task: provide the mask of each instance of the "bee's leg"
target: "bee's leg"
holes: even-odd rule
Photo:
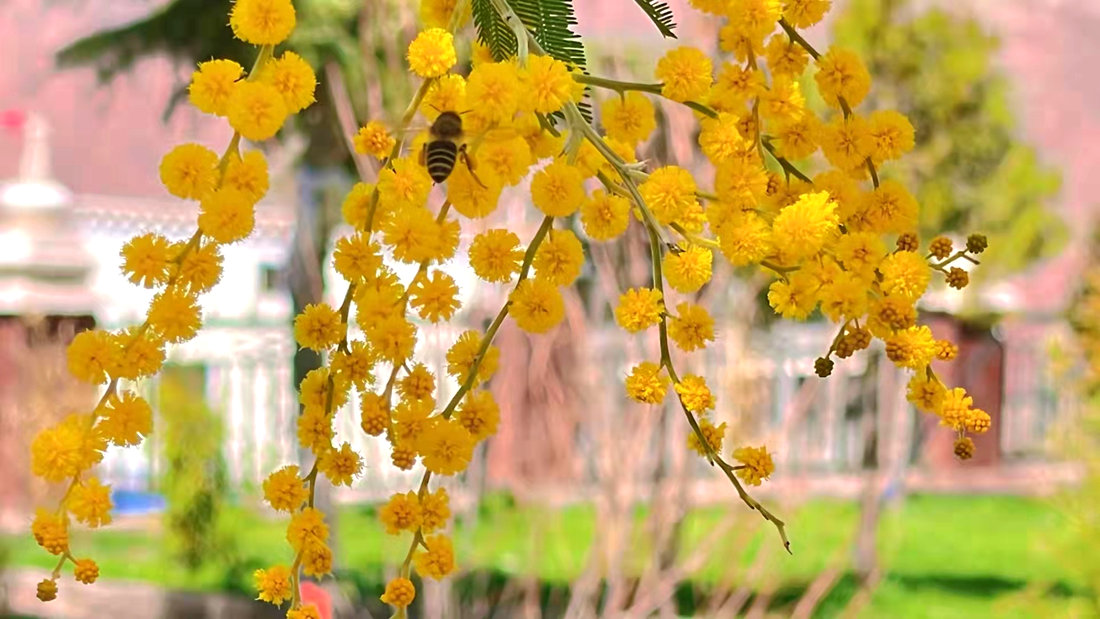
[[[458,153],[474,180],[483,188],[488,188],[479,178],[474,171],[474,164],[468,153],[466,144],[462,144],[458,149]]]
[[[426,162],[427,142],[425,142],[422,146],[419,153],[418,158],[420,166],[425,166]]]

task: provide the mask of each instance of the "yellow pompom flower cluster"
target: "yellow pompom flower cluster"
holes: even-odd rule
[[[382,162],[376,177],[354,185],[341,210],[350,233],[335,244],[334,267],[348,283],[342,304],[311,304],[294,320],[295,341],[326,359],[298,385],[303,412],[296,427],[300,446],[314,455],[311,467],[283,466],[262,483],[266,503],[289,516],[290,561],[254,573],[259,600],[289,605],[288,618],[316,617],[317,607],[301,604],[300,574],[322,576],[332,569],[328,526],[312,502],[320,477],[335,485],[353,485],[364,463],[349,443],[335,444],[334,413],[357,393],[361,430],[387,441],[393,467],[424,470],[415,489],[393,495],[379,513],[386,532],[407,537],[410,550],[380,597],[402,617],[416,596],[411,574],[440,580],[457,570],[454,545],[446,533],[451,505],[437,479],[465,471],[478,444],[494,435],[503,414],[487,386],[501,360],[493,340],[507,319],[532,336],[550,332],[566,319],[563,290],[585,275],[585,244],[612,241],[634,226],[649,240],[650,280],[626,285],[612,312],[616,323],[633,336],[658,338],[660,358],[635,360],[623,376],[625,395],[639,404],[663,405],[671,390],[692,428],[686,446],[720,468],[747,504],[773,523],[786,544],[785,524],[744,490],[771,477],[777,467],[766,447],[727,446],[719,399],[703,377],[676,372],[680,356],[704,349],[720,335],[709,310],[689,298],[711,282],[718,259],[771,274],[767,300],[780,316],[801,321],[819,313],[837,325],[837,337],[814,368],[822,377],[878,337],[894,364],[914,372],[908,397],[960,435],[987,431],[989,419],[962,389],[943,386],[929,364],[954,358],[959,351],[917,322],[917,304],[938,272],[956,288],[967,283],[954,261],[974,260],[985,240],[953,253],[939,241],[926,257],[914,233],[919,205],[902,184],[878,172],[914,147],[914,129],[904,116],[893,111],[858,112],[872,85],[859,56],[838,47],[822,55],[797,33],[823,19],[829,0],[692,0],[693,5],[722,19],[716,60],[694,46],[677,46],[657,61],[651,85],[592,76],[544,51],[533,34],[516,47],[518,56],[495,59],[487,46],[474,43],[470,70],[459,64],[454,33],[469,17],[467,1],[423,0],[424,29],[409,41],[405,58],[420,86],[399,128],[370,119],[351,140],[355,150]],[[312,102],[316,79],[306,63],[288,51],[275,58],[272,46],[289,35],[297,18],[289,0],[237,0],[229,20],[236,37],[263,47],[253,73],[225,59],[202,63],[188,93],[198,108],[225,118],[238,134],[224,157],[198,145],[181,145],[163,160],[160,175],[171,194],[199,202],[198,233],[185,243],[146,233],[123,248],[124,273],[137,285],[160,289],[146,325],[116,333],[90,332],[73,340],[68,359],[74,376],[112,386],[92,414],[76,413],[36,438],[34,471],[49,480],[77,479],[59,518],[40,512],[33,527],[36,541],[52,553],[68,556],[68,516],[96,526],[109,521],[109,492],[87,473],[108,443],[133,444],[149,431],[148,406],[131,394],[115,394],[117,379],[151,375],[163,360],[165,343],[186,340],[199,328],[196,295],[214,285],[220,272],[219,246],[246,237],[253,225],[252,208],[269,184],[259,153],[237,154],[239,138],[258,140],[276,135],[289,115]],[[414,358],[425,324],[456,320],[463,310],[458,284],[443,266],[457,258],[507,299],[485,331],[462,331],[446,354],[446,377]],[[700,120],[698,142],[711,170],[641,163],[637,147],[654,132],[656,95],[689,106]],[[426,167],[403,136],[418,113],[431,122],[443,111],[459,112],[468,140],[437,201]],[[529,177],[530,203],[542,222],[533,234],[487,225],[506,187],[521,187]],[[577,106],[586,86],[614,91],[599,107],[603,134]],[[819,118],[801,89],[808,70],[829,109]],[[436,401],[437,387],[449,379],[458,384],[447,401]],[[491,3],[506,23],[519,23],[503,0]],[[54,581],[39,586],[43,599],[57,594]],[[823,166],[812,178],[793,162]],[[477,230],[468,246],[459,243],[462,230]],[[399,278],[400,265],[416,265],[411,278]]]
[[[152,431],[153,414],[149,402],[121,383],[155,375],[165,360],[167,345],[193,339],[202,323],[198,297],[221,279],[221,247],[247,237],[253,231],[255,206],[269,188],[267,161],[259,150],[240,151],[240,139],[261,140],[274,136],[288,116],[313,103],[316,80],[308,63],[289,51],[275,58],[272,47],[287,38],[295,23],[295,12],[290,0],[238,0],[233,6],[229,24],[238,38],[260,46],[258,59],[250,73],[231,60],[216,59],[200,63],[187,90],[191,102],[201,111],[225,118],[237,133],[221,156],[201,144],[182,144],[172,149],[159,163],[159,177],[170,195],[197,203],[197,231],[187,239],[171,239],[155,231],[139,234],[123,245],[120,252],[122,273],[134,284],[156,291],[143,324],[112,332],[97,329],[78,333],[66,349],[69,372],[80,381],[106,386],[97,405],[86,412],[73,412],[57,424],[41,430],[31,444],[31,471],[50,482],[68,485],[57,511],[39,510],[31,527],[36,543],[60,558],[50,578],[38,585],[39,598],[46,601],[57,596],[57,580],[66,561],[72,562],[75,580],[89,585],[99,577],[99,568],[92,559],[75,559],[70,551],[68,529],[72,520],[94,528],[111,522],[111,489],[91,472],[109,445],[135,446]],[[270,490],[283,510],[305,500],[304,490],[280,480]]]

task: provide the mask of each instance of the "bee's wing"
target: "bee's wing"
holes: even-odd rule
[[[406,128],[395,127],[391,127],[391,133],[396,137],[407,137],[419,134],[428,131],[431,124],[419,119],[411,123]]]

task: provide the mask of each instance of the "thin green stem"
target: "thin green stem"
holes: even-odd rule
[[[703,247],[707,247],[713,249],[720,249],[721,247],[717,241],[695,234],[685,229],[679,224],[674,222],[669,226],[682,236],[686,240],[692,243]]]
[[[797,31],[785,18],[781,18],[778,23],[792,41],[796,43],[805,49],[815,61],[822,55],[807,41],[800,35]]]
[[[662,83],[648,83],[621,81],[609,78],[578,73],[573,75],[574,80],[580,83],[599,87],[611,90],[620,93],[631,91],[643,92],[660,95],[663,87]]]
[[[478,351],[472,363],[462,384],[450,400],[440,415],[446,419],[451,416],[465,394],[471,390],[476,383],[477,375],[481,365],[496,335],[509,312],[510,301],[506,301],[503,305],[482,338]],[[546,216],[529,245],[525,254],[516,286],[526,279],[529,273],[534,256],[538,248],[552,227],[553,217]]]
[[[878,189],[880,184],[879,179],[876,168],[873,163],[870,157],[866,158],[866,166],[868,170],[872,180],[874,188]]]
[[[785,158],[778,155],[770,142],[762,141],[763,148],[781,167],[784,172],[789,176],[794,176],[800,180],[812,184],[812,180],[789,161]]]
[[[634,91],[654,94],[662,96],[663,85],[659,83],[646,83],[622,81],[604,77],[581,74],[574,74],[574,80],[580,83],[605,88],[621,94],[628,91]],[[711,118],[718,118],[718,112],[712,108],[702,103],[694,101],[673,101]]]

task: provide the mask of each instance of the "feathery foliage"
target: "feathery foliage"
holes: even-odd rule
[[[660,0],[633,0],[646,14],[661,33],[664,36],[668,38],[677,38],[673,31],[676,26],[673,13],[667,3]]]

